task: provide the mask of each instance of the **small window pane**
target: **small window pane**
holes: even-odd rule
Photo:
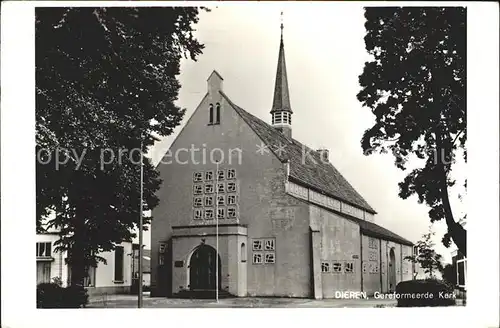
[[[346,262],[344,267],[345,273],[353,273],[354,271],[354,263],[352,262]]]
[[[253,264],[262,264],[263,262],[263,260],[262,253],[253,253]]]
[[[214,192],[214,185],[212,184],[205,184],[205,193],[209,194]]]
[[[212,181],[213,179],[213,171],[209,171],[205,172],[205,181]]]
[[[322,262],[321,265],[321,271],[324,273],[330,272],[330,263],[328,262]]]
[[[274,252],[272,253],[266,253],[265,256],[265,263],[275,263],[275,256]]]
[[[267,239],[269,240],[265,240],[265,250],[275,250],[275,243],[274,239]]]
[[[194,207],[199,207],[203,206],[203,204],[202,197],[194,197]]]
[[[213,196],[205,196],[204,201],[204,203],[205,207],[212,207],[213,205]]]
[[[261,240],[253,240],[252,249],[254,251],[258,251],[263,250],[263,241]]]
[[[224,206],[225,204],[225,196],[223,195],[218,195],[217,198],[217,205],[220,206]]]
[[[203,193],[203,185],[201,184],[195,184],[193,187],[193,192],[195,195],[199,195]]]
[[[227,192],[236,192],[236,183],[234,182],[228,182],[227,185]]]
[[[218,214],[217,217],[219,220],[224,219],[225,219],[225,208],[218,208],[217,210]]]
[[[228,169],[227,172],[227,179],[233,179],[237,176],[236,175],[235,169]]]
[[[195,209],[194,212],[194,219],[197,220],[201,220],[202,218],[203,213],[202,209]]]
[[[332,265],[332,272],[337,273],[341,273],[342,271],[342,263],[340,262],[333,262]]]
[[[196,182],[200,182],[204,179],[203,178],[202,172],[195,172],[193,175],[193,181]]]
[[[227,198],[227,205],[235,205],[236,203],[236,195],[228,195]]]
[[[231,207],[227,209],[228,214],[228,218],[232,219],[236,218],[237,214],[236,216],[236,209],[237,208]]]
[[[214,218],[214,210],[212,209],[206,209],[205,212],[205,219],[208,220],[213,220]]]
[[[217,186],[218,189],[218,193],[224,193],[225,191],[225,184],[223,183],[218,183]]]
[[[224,170],[218,170],[218,180],[224,180],[225,174],[224,175]]]

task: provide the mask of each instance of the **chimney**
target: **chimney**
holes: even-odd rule
[[[324,163],[328,163],[329,161],[329,151],[328,149],[320,148],[322,149],[318,149],[317,151],[320,156],[321,161]]]

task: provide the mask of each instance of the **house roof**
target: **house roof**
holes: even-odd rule
[[[361,232],[366,235],[386,240],[393,241],[405,245],[413,246],[412,242],[394,233],[389,230],[369,221],[358,219],[356,217],[356,220],[360,226]]]
[[[322,161],[319,153],[313,150],[294,139],[286,136],[267,123],[244,110],[235,104],[221,91],[220,92],[224,98],[262,140],[277,157],[280,161],[289,163],[290,167],[290,177],[293,181],[354,206],[375,214],[375,211],[364,199],[349,183],[331,163]]]

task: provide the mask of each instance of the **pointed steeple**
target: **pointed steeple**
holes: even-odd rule
[[[292,112],[290,104],[289,92],[288,87],[285,56],[283,37],[283,20],[281,20],[281,35],[277,68],[275,83],[275,86],[273,102],[271,113],[284,110],[287,111]],[[283,18],[283,12],[281,12],[281,18]]]
[[[272,122],[271,124],[288,136],[291,137],[291,119],[292,111],[290,101],[288,85],[286,67],[283,37],[283,12],[281,12],[281,35],[278,60],[272,109],[271,108]]]

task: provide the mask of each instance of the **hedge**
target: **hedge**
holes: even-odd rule
[[[42,283],[37,286],[37,308],[79,308],[88,304],[88,294],[84,287],[76,286],[62,287],[56,283]]]

